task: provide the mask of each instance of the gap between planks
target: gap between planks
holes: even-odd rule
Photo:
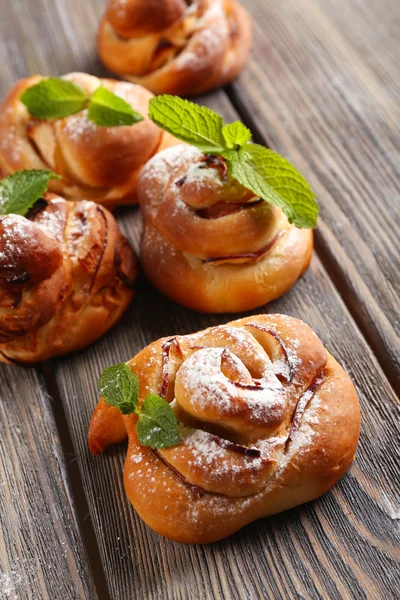
[[[53,415],[57,430],[58,436],[64,459],[64,466],[67,473],[69,488],[76,511],[80,533],[84,543],[89,563],[89,567],[99,600],[112,600],[109,591],[97,541],[97,536],[94,530],[93,523],[83,486],[81,474],[64,409],[58,384],[54,375],[54,370],[51,360],[39,364],[38,369],[43,378],[47,393],[52,399]]]
[[[400,380],[394,364],[395,356],[391,357],[383,346],[376,328],[371,325],[371,318],[360,304],[357,297],[348,281],[346,274],[340,262],[325,242],[325,238],[317,228],[314,232],[315,251],[328,275],[350,313],[356,325],[377,359],[385,375],[396,394],[400,399]],[[252,131],[254,141],[272,149],[266,135],[261,133],[254,119],[240,98],[240,92],[231,85],[224,87],[225,93],[244,124]],[[333,237],[325,223],[321,223],[322,219],[318,217],[320,225],[328,236]],[[364,293],[368,293],[365,283],[358,277],[356,272],[353,276],[358,278],[357,284],[361,287],[365,287]],[[381,322],[381,331],[387,330],[386,323]],[[337,243],[341,252],[346,255],[339,243]],[[385,317],[382,313],[381,321],[384,321]]]

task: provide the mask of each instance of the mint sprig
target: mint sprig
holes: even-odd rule
[[[151,99],[149,105],[149,117],[160,127],[184,142],[195,146],[206,154],[219,155],[227,161],[229,174],[240,183],[265,201],[282,209],[289,221],[299,228],[315,228],[319,210],[314,193],[306,180],[290,162],[278,154],[262,146],[250,143],[252,135],[249,129],[239,121],[225,125],[221,116],[208,108],[170,95],[163,95]]]
[[[149,446],[153,448],[163,448],[173,446],[179,443],[178,423],[176,417],[169,404],[162,398],[155,394],[150,394],[139,409],[139,390],[140,384],[138,378],[125,363],[120,363],[104,370],[99,381],[99,390],[106,403],[121,410],[124,415],[135,413],[138,417],[136,428],[139,442],[144,446]]]
[[[223,128],[223,120],[221,116],[204,106],[200,106],[180,97],[168,95],[163,95],[150,99],[149,108],[149,117],[155,124],[184,142],[196,146],[205,153],[220,155],[226,147],[225,139],[222,132]]]
[[[143,117],[133,109],[129,103],[117,96],[105,87],[101,86],[91,95],[88,111],[88,118],[96,124],[100,126],[107,126],[111,127],[118,126],[129,126],[143,120]]]
[[[50,179],[59,179],[61,177],[49,171],[32,169],[34,170],[23,170],[6,177],[0,181],[0,215],[15,214],[25,216],[29,210],[35,203],[38,199],[42,198],[47,189]]]
[[[266,201],[282,209],[290,223],[294,223],[299,228],[306,228],[315,227],[319,210],[315,197],[307,181],[295,168],[292,164],[280,155],[258,144],[248,144],[243,148],[231,155],[228,161],[228,171],[230,175],[245,187]]]
[[[150,394],[145,400],[142,405],[137,424],[137,433],[140,443],[145,446],[149,446],[153,448],[161,448],[173,446],[179,444],[179,438],[178,423],[176,417],[169,404],[162,398],[155,394]]]
[[[54,119],[63,118],[81,111],[87,106],[89,98],[81,87],[70,81],[57,78],[49,78],[42,80],[37,84],[28,88],[21,94],[20,99],[22,103],[26,106],[33,117],[40,119]]]
[[[241,122],[237,121],[226,125],[225,124],[222,130],[223,135],[228,149],[232,149],[236,150],[248,143],[252,139],[252,134],[250,130],[244,125]]]
[[[78,84],[64,79],[54,78],[48,78],[42,80],[37,84],[28,88],[21,94],[20,99],[33,117],[40,119],[53,119],[64,118],[88,108],[88,118],[97,125],[105,127],[128,126],[143,120],[142,116],[133,109],[130,104],[106,88],[101,86],[89,97],[86,93]]]
[[[123,414],[128,414],[136,412],[138,406],[139,390],[139,381],[137,377],[131,370],[127,364],[123,363],[119,363],[104,370],[99,381],[99,390],[101,395],[109,405],[119,408]]]

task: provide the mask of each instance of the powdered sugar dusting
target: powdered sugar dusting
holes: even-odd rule
[[[227,23],[222,5],[221,0],[215,0],[210,7],[198,21],[195,34],[189,42],[187,48],[176,58],[176,70],[180,70],[188,68],[200,70],[206,66],[213,58],[214,62],[216,58],[223,50],[223,44],[229,33]]]
[[[64,230],[65,224],[65,216],[62,210],[43,210],[36,219],[36,223],[44,229],[47,233],[51,233],[58,239],[62,241],[63,239],[62,235]],[[57,204],[57,199],[53,199],[49,206]]]
[[[209,167],[205,167],[205,162],[201,163],[197,163],[190,165],[186,173],[185,184],[194,184],[200,189],[209,186],[215,187],[215,185],[220,187],[224,186],[219,173],[216,168]]]
[[[221,362],[224,348],[206,348],[197,351],[186,360],[178,373],[178,378],[184,368],[184,378],[186,391],[190,399],[190,404],[194,412],[199,412],[199,416],[206,410],[211,408],[217,411],[221,417],[230,418],[243,410],[243,402],[250,407],[249,416],[250,422],[258,423],[269,422],[271,415],[277,408],[281,409],[284,399],[281,383],[275,378],[271,378],[268,373],[266,377],[259,380],[260,388],[240,390],[221,372]],[[177,403],[181,400],[177,396]]]
[[[17,162],[21,157],[23,146],[23,140],[17,136],[16,127],[12,125],[8,127],[7,132],[3,132],[0,147],[1,150],[5,152],[11,151],[11,160]]]
[[[86,109],[76,115],[73,115],[67,118],[65,127],[64,131],[72,141],[78,141],[86,139],[91,137],[99,128],[93,121],[89,120],[88,115],[88,110]]]

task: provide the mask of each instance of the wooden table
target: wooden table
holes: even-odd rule
[[[321,210],[312,267],[288,294],[262,310],[289,313],[308,322],[354,379],[362,405],[362,431],[357,457],[349,472],[330,493],[317,501],[251,525],[223,542],[207,546],[182,546],[160,538],[139,520],[124,494],[122,475],[125,447],[118,447],[95,459],[88,452],[86,438],[89,419],[97,399],[97,381],[103,367],[128,359],[151,340],[167,334],[190,332],[228,320],[226,316],[203,316],[179,307],[157,293],[143,278],[135,301],[117,327],[87,351],[29,369],[0,366],[0,599],[99,599],[308,598],[400,598],[399,525],[399,382],[400,362],[399,325],[400,7],[399,0],[242,0],[254,18],[254,46],[249,64],[238,82],[200,100],[231,119],[239,117],[253,130],[256,139],[289,157],[304,172],[318,194]],[[105,74],[95,52],[95,29],[104,8],[104,0],[1,0],[0,5],[0,92],[2,97],[17,78],[38,72],[52,76],[76,70]],[[137,247],[141,217],[134,207],[117,213],[122,227]]]

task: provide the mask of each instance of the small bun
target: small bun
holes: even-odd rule
[[[260,306],[275,299],[288,290],[307,268],[311,257],[313,242],[313,230],[299,229],[290,224],[281,210],[262,201],[230,177],[223,159],[205,155],[194,147],[179,145],[159,153],[143,168],[138,185],[138,196],[143,215],[144,227],[141,243],[141,260],[148,277],[159,290],[181,304],[202,312],[239,312]]]
[[[16,83],[0,108],[0,169],[7,175],[21,169],[50,169],[62,176],[62,180],[50,180],[48,189],[70,200],[90,199],[111,208],[118,204],[135,203],[137,182],[141,168],[158,150],[176,142],[172,136],[162,131],[147,118],[148,104],[152,94],[141,86],[130,83],[98,78],[84,73],[73,73],[63,77],[79,85],[90,95],[101,85],[122,98],[144,117],[143,121],[130,126],[112,127],[99,127],[87,118],[87,109],[62,119],[38,120],[31,117],[19,98],[25,90],[41,81],[41,76],[28,77]]]
[[[139,0],[109,0],[108,8],[98,30],[98,49],[101,60],[110,70],[131,81],[139,83],[157,94],[166,93],[181,95],[192,95],[202,93],[225,84],[237,76],[245,64],[251,44],[251,23],[247,12],[234,0],[194,0],[190,2],[182,0],[150,0],[146,2]]]
[[[0,362],[32,363],[83,348],[101,336],[118,320],[133,298],[133,287],[136,277],[136,260],[127,240],[121,235],[114,217],[104,208],[90,201],[69,202],[52,194],[47,194],[41,210],[34,210],[30,218],[14,215],[0,217]]]
[[[136,435],[136,415],[122,416],[118,409],[109,406],[101,399],[92,417],[89,434],[89,447],[94,454],[101,452],[109,445],[130,437],[123,479],[127,495],[141,518],[158,533],[178,542],[189,543],[210,543],[226,537],[250,522],[283,511],[314,499],[328,491],[345,472],[353,460],[359,435],[360,419],[359,401],[351,380],[309,327],[302,321],[282,315],[260,315],[245,318],[193,334],[158,340],[143,350],[127,364],[140,380],[140,403],[151,393],[161,395],[169,402],[180,423],[180,441],[176,446],[155,450],[141,445]]]

